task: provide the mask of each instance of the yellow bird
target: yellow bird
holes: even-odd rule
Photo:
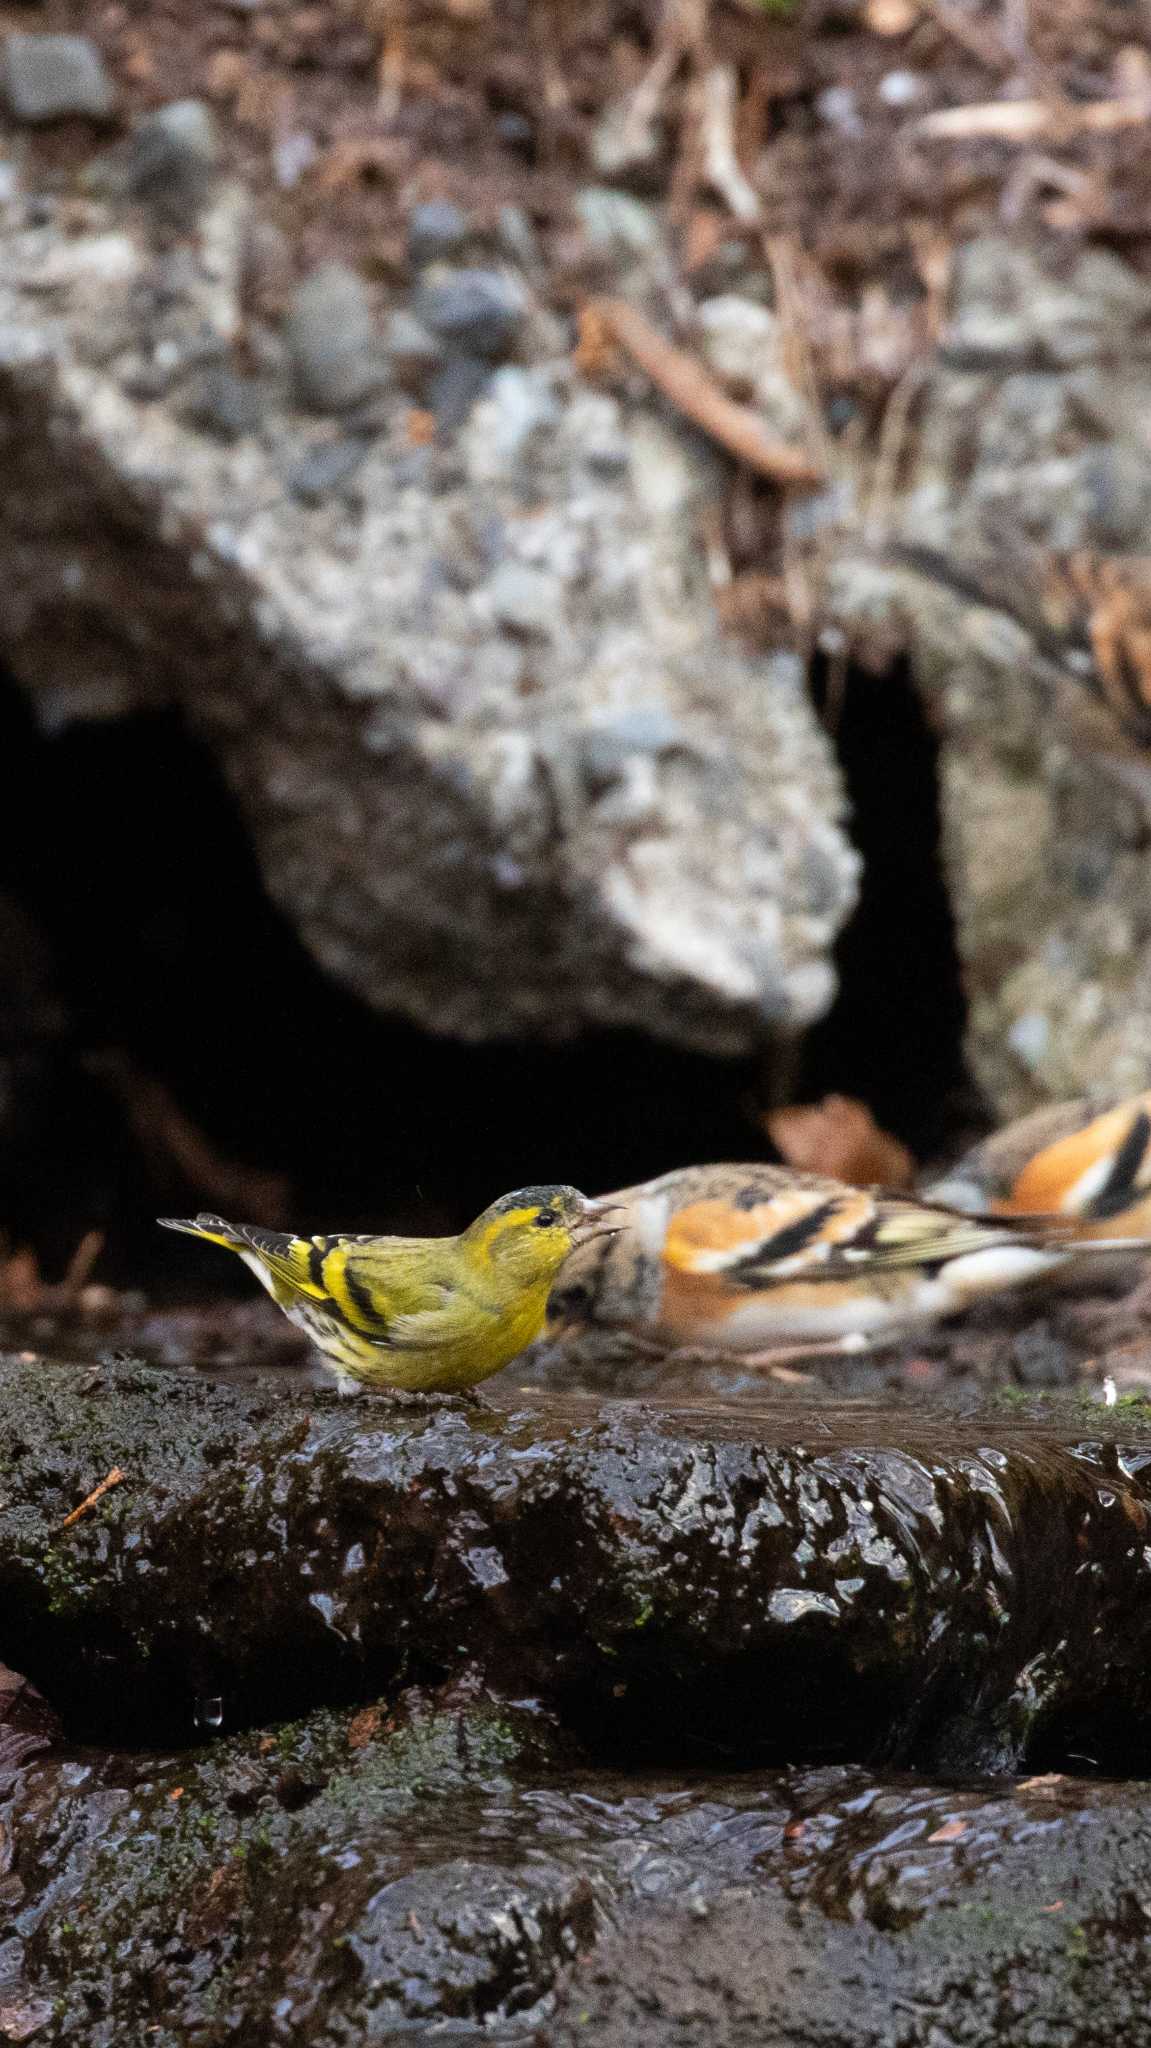
[[[203,1238],[238,1253],[292,1322],[304,1331],[334,1369],[345,1392],[353,1382],[380,1389],[435,1394],[463,1394],[504,1367],[541,1333],[550,1286],[569,1252],[602,1230],[598,1214],[581,1193],[569,1186],[545,1185],[520,1189],[497,1200],[457,1237],[419,1238],[358,1235],[293,1236],[231,1223],[204,1213],[194,1219],[159,1219],[164,1226]]]

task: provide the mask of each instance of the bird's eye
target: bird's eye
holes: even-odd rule
[[[534,1219],[536,1228],[548,1228],[553,1226],[558,1220],[556,1213],[549,1211],[540,1211]]]

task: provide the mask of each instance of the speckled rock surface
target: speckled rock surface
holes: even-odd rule
[[[73,204],[68,239],[12,202],[2,236],[0,308],[0,570],[5,588],[3,652],[48,723],[178,700],[223,761],[250,824],[270,888],[323,966],[375,1004],[463,1036],[571,1032],[588,1021],[631,1024],[703,1049],[741,1050],[816,1019],[834,991],[829,949],[855,898],[857,862],[844,834],[842,788],[794,658],[752,656],[718,633],[698,532],[715,477],[702,447],[646,408],[589,388],[569,367],[569,337],[552,316],[526,316],[515,362],[487,366],[430,446],[388,358],[386,308],[360,299],[352,371],[318,396],[344,409],[338,424],[292,408],[301,291],[293,302],[292,363],[273,329],[246,328],[245,407],[203,408],[204,376],[227,364],[261,241],[242,194],[225,186],[184,244],[157,249],[109,203]]]
[[[1144,426],[1151,403],[1151,288],[1118,255],[990,237],[968,245],[957,258],[949,323],[923,377],[905,447],[906,479],[879,547],[862,555],[849,544],[830,569],[831,606],[866,651],[908,646],[941,736],[945,850],[970,1003],[969,1050],[976,1075],[1003,1118],[1092,1087],[1120,1094],[1145,1087],[1151,1063],[1151,858],[1146,847],[1151,757],[1140,648],[1151,608],[1143,560],[1151,551],[1151,461]]]

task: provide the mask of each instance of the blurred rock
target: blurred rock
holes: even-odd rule
[[[441,431],[452,432],[468,418],[476,401],[491,380],[492,362],[470,355],[453,355],[438,368],[425,386],[428,404]]]
[[[463,354],[496,359],[510,349],[527,309],[521,289],[501,272],[478,269],[462,269],[426,281],[416,295],[415,314],[431,332]]]
[[[446,259],[457,253],[469,237],[469,223],[463,210],[448,200],[434,200],[413,207],[408,216],[408,255],[413,264],[422,265]]]
[[[225,442],[236,441],[258,429],[264,412],[265,395],[261,385],[251,378],[240,375],[226,365],[217,365],[203,372],[185,392],[180,405],[181,416],[193,425]]]
[[[186,99],[163,106],[137,124],[130,141],[127,160],[127,186],[133,197],[148,205],[156,217],[176,227],[193,223],[206,202],[220,159],[220,139],[212,111],[200,100]]]
[[[586,186],[575,192],[573,204],[589,244],[596,253],[616,261],[650,260],[664,252],[664,231],[657,209],[627,193],[602,186]]]
[[[325,443],[311,450],[288,473],[287,486],[293,497],[304,503],[317,503],[349,481],[361,467],[367,454],[367,443],[361,439],[351,436]]]
[[[383,372],[378,332],[367,290],[359,276],[345,265],[333,261],[312,272],[294,291],[287,315],[286,338],[297,391],[304,405],[321,412],[339,412],[357,404],[380,382]]]
[[[121,367],[161,334],[178,354],[205,328],[222,335],[239,316],[190,248],[178,296],[156,294],[157,258],[131,242],[32,229],[11,236],[0,255],[0,431],[9,437],[0,479],[4,651],[43,717],[60,721],[89,709],[157,702],[158,691],[194,707],[198,732],[226,759],[272,894],[326,970],[377,1006],[463,1036],[573,1033],[589,1023],[626,1024],[703,1049],[739,1052],[818,1017],[833,994],[832,943],[855,898],[857,863],[844,835],[842,787],[793,655],[753,655],[720,634],[697,533],[718,472],[692,433],[584,385],[565,358],[492,369],[467,418],[448,436],[414,446],[384,409],[370,446],[309,456],[299,504],[300,429],[268,380],[259,433],[211,439],[156,400],[142,405],[121,388]],[[316,273],[298,288],[288,325],[295,370],[315,401],[359,408],[381,362],[364,286],[341,270]],[[589,730],[614,759],[588,773]]]
[[[750,401],[762,412],[774,431],[786,439],[800,439],[808,428],[808,409],[786,369],[783,336],[778,315],[758,302],[732,294],[722,294],[702,301],[697,310],[701,350],[710,366],[739,397]]]
[[[1145,1088],[1151,1071],[1151,679],[1146,656],[1151,618],[1151,443],[1151,285],[1120,257],[1095,247],[1041,251],[1022,238],[985,237],[961,249],[938,361],[926,382],[884,558],[846,548],[831,562],[830,601],[854,645],[881,662],[907,647],[940,736],[945,853],[969,1002],[968,1045],[974,1073],[1003,1119],[1095,1087],[1118,1097]]]
[[[115,103],[115,90],[96,44],[84,36],[10,32],[4,40],[0,81],[10,112],[18,119],[33,125],[71,116],[85,116],[102,121],[112,113]]]

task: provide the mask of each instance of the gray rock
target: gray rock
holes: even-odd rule
[[[389,312],[384,319],[381,336],[381,348],[390,370],[399,383],[412,390],[422,390],[428,379],[447,360],[444,342],[432,333],[404,306]]]
[[[303,280],[293,294],[286,321],[286,338],[297,394],[310,409],[323,412],[338,412],[360,403],[382,380],[383,369],[377,329],[368,292],[360,276],[341,263],[324,264]]]
[[[853,138],[864,134],[864,125],[860,112],[857,94],[851,87],[844,85],[833,85],[823,90],[816,96],[815,107],[820,119],[843,136]]]
[[[1151,968],[1146,941],[1151,862],[1147,839],[1150,722],[1142,696],[1140,647],[1151,615],[1151,460],[1144,423],[1151,415],[1151,287],[1135,269],[1101,248],[1048,249],[994,235],[961,247],[939,366],[925,383],[893,525],[900,558],[868,563],[847,552],[832,567],[833,604],[853,640],[909,649],[939,736],[945,858],[968,1000],[968,1054],[974,1074],[1002,1120],[1096,1087],[1117,1096],[1145,1089],[1151,1066]],[[1108,623],[1119,622],[1120,672],[1104,683]]]
[[[436,370],[426,387],[427,403],[442,431],[450,432],[461,426],[469,416],[475,403],[492,377],[491,361],[468,355],[453,355]]]
[[[521,269],[529,270],[541,260],[540,243],[533,223],[523,208],[509,203],[500,207],[497,226],[499,244],[504,254]]]
[[[604,787],[615,781],[634,757],[665,755],[679,749],[691,750],[691,740],[686,728],[659,705],[650,707],[641,706],[590,726],[581,737],[581,753],[585,773],[592,786]]]
[[[416,297],[415,310],[423,324],[462,354],[495,359],[508,352],[524,318],[526,306],[522,289],[502,272],[475,268],[459,270],[426,280]]]
[[[220,141],[216,121],[205,103],[194,98],[168,103],[140,121],[133,132],[127,155],[127,187],[132,196],[148,205],[158,217],[179,227],[192,223],[205,205],[220,159]]]
[[[467,1038],[627,1024],[716,1052],[761,1046],[768,1012],[794,1032],[825,1009],[834,988],[830,949],[854,898],[857,863],[842,831],[843,793],[830,750],[802,690],[769,682],[764,662],[720,634],[699,545],[699,512],[716,487],[696,441],[643,405],[631,410],[576,378],[566,360],[497,367],[459,428],[418,449],[390,431],[377,440],[350,516],[320,519],[284,485],[301,446],[267,379],[268,411],[260,430],[231,447],[123,394],[120,348],[94,361],[93,337],[137,332],[153,261],[130,236],[118,242],[32,229],[0,238],[0,423],[20,419],[0,474],[0,637],[5,657],[45,717],[87,702],[76,637],[100,648],[101,688],[151,704],[159,687],[195,708],[198,731],[226,758],[272,893],[325,969],[373,1004]],[[685,741],[668,752],[628,747],[612,791],[587,782],[582,738],[588,727],[661,711]],[[226,293],[192,264],[182,300],[164,315],[180,332],[229,328]],[[504,563],[532,571],[532,604],[500,627],[486,587]],[[295,343],[330,334],[332,296],[322,280],[294,311]],[[362,340],[368,335],[362,287],[352,280]],[[363,386],[362,354],[339,395]]]
[[[505,110],[496,117],[495,131],[504,146],[521,153],[530,153],[535,146],[536,130],[532,121],[521,113],[511,110]]]
[[[985,236],[962,244],[958,253],[952,319],[942,341],[946,354],[959,362],[1042,362],[1067,367],[1097,359],[1103,344],[1114,354],[1151,354],[1151,287],[1131,266],[1104,249],[1085,247],[1070,266],[1052,265],[1040,251],[1006,237]]]
[[[96,43],[84,36],[10,32],[4,40],[0,80],[9,109],[17,119],[34,124],[72,116],[85,116],[100,120],[110,117],[115,104],[115,90]]]
[[[550,639],[561,624],[561,586],[554,575],[523,563],[507,562],[499,567],[487,586],[487,595],[495,617],[506,628],[527,638]]]
[[[603,186],[586,186],[576,192],[573,204],[589,244],[596,253],[609,259],[631,261],[649,259],[661,252],[664,244],[663,226],[656,208],[627,193]]]
[[[468,219],[462,209],[449,200],[433,200],[413,207],[408,216],[407,229],[409,258],[416,266],[447,259],[458,253],[467,240],[470,232]]]
[[[258,430],[265,411],[266,395],[262,386],[254,379],[241,375],[225,364],[207,370],[186,390],[181,407],[182,416],[199,429],[225,442],[233,442]]]
[[[368,441],[354,436],[325,443],[309,451],[288,473],[287,486],[293,497],[306,504],[315,504],[347,483],[362,465],[368,452]]]

